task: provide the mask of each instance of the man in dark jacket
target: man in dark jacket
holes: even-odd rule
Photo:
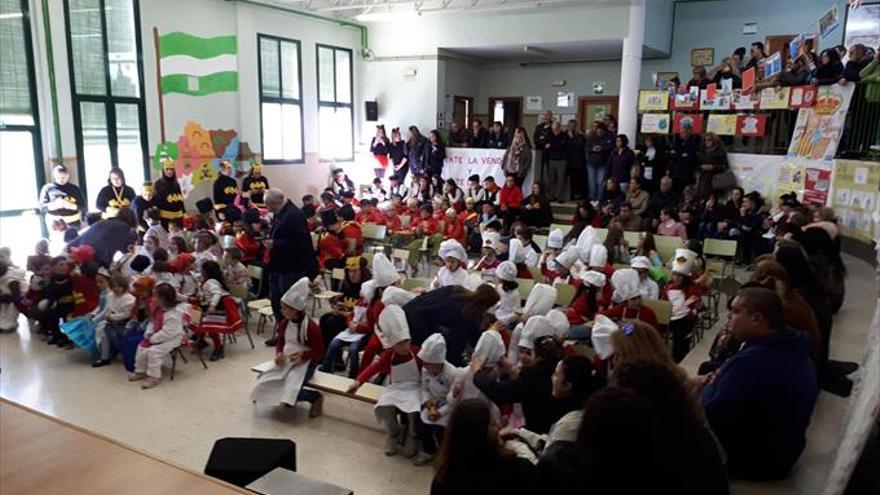
[[[505,131],[503,125],[500,121],[495,121],[489,134],[488,148],[497,149],[507,149],[510,143],[508,135]]]
[[[269,272],[270,298],[276,321],[280,321],[280,299],[295,282],[304,276],[314,280],[318,273],[317,261],[306,219],[299,208],[286,198],[280,189],[271,188],[264,195],[266,207],[274,216],[268,239],[263,241],[267,253],[266,268]]]
[[[743,343],[742,349],[723,364],[700,393],[709,424],[728,454],[728,467],[731,478],[755,480],[772,480],[785,478],[803,450],[806,442],[805,435],[818,394],[817,376],[811,357],[811,344],[807,334],[783,326],[782,300],[773,290],[750,286],[741,291],[733,301],[730,312],[730,327],[735,339]]]
[[[658,219],[663,208],[675,208],[678,203],[678,196],[673,189],[673,182],[670,177],[665,176],[660,179],[660,185],[659,190],[652,195],[648,204],[648,215],[654,220]]]
[[[473,121],[471,129],[468,133],[468,147],[473,148],[489,148],[489,134],[487,130],[483,128],[481,120],[478,119]]]
[[[698,164],[701,145],[699,136],[693,135],[691,126],[687,124],[682,124],[680,134],[675,136],[670,154],[670,175],[673,180],[673,185],[676,193],[680,194],[684,187],[695,183],[695,172]]]
[[[453,120],[450,125],[449,136],[447,146],[453,148],[464,147],[468,147],[468,131],[462,127],[462,126],[457,120]]]
[[[579,130],[577,121],[572,119],[567,122],[567,127],[566,132],[569,138],[567,164],[569,177],[571,185],[570,190],[571,198],[564,199],[583,199],[587,193],[586,146],[586,136]]]

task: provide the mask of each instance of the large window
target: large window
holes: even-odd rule
[[[17,262],[23,263],[27,254],[31,252],[35,241],[41,236],[41,219],[34,214],[38,199],[38,191],[43,182],[43,159],[40,141],[39,115],[37,108],[33,49],[27,0],[0,0],[0,246],[9,246]]]
[[[302,118],[300,55],[300,41],[284,39],[260,34],[258,38],[262,150],[263,163],[302,163],[304,154]]]
[[[84,189],[90,209],[94,209],[94,200],[106,182],[109,170],[113,167],[119,167],[124,171],[127,183],[137,189],[148,173],[148,157],[143,80],[143,71],[138,0],[65,0],[66,26],[75,131],[80,180],[79,185]]]
[[[319,120],[319,152],[322,160],[351,161],[354,157],[352,88],[352,50],[324,45],[317,45],[318,100]]]

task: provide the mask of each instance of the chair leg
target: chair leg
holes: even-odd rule
[[[171,353],[172,364],[170,374],[170,381],[173,381],[174,379],[176,367],[177,355],[179,352],[179,348],[175,348]]]
[[[205,370],[209,369],[208,368],[206,363],[203,357],[201,350],[197,350],[196,354],[200,362]]]
[[[245,325],[243,328],[244,332],[246,335],[252,349],[255,349],[255,345],[248,327]]]

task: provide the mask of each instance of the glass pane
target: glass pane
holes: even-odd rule
[[[336,141],[339,135],[334,131],[335,121],[335,109],[332,107],[319,107],[319,149],[320,159],[325,160],[332,160],[334,156],[334,150],[336,146]]]
[[[282,70],[282,96],[286,98],[300,99],[299,76],[299,69],[298,48],[295,43],[287,42],[281,42],[281,48]]]
[[[262,95],[265,96],[276,97],[280,96],[279,83],[278,52],[278,42],[275,40],[260,38],[260,52]]]
[[[137,67],[137,48],[135,38],[135,27],[132,0],[104,0],[108,43],[108,54],[112,93],[115,96],[139,96],[139,83]]]
[[[87,194],[86,203],[90,209],[94,209],[94,201],[101,188],[105,185],[112,165],[108,137],[106,113],[106,106],[102,103],[82,102],[80,107],[82,123],[83,155],[86,175],[85,182],[81,176],[78,182],[81,186],[85,184],[87,188]]]
[[[318,53],[319,101],[335,102],[334,87],[334,73],[333,50],[328,48],[319,48]]]
[[[41,217],[33,213],[24,213],[26,214],[6,217],[0,217],[0,246],[8,246],[12,254],[12,260],[20,267],[26,267],[26,263],[28,255],[32,254],[35,246],[42,236],[41,229]],[[35,185],[29,184],[27,188],[34,189]]]
[[[274,103],[262,103],[262,126],[263,140],[262,145],[263,159],[268,160],[277,160],[282,158],[282,135],[281,112],[281,105]]]
[[[353,136],[351,108],[336,108],[336,131],[339,135],[338,147],[335,152],[335,158],[339,160],[353,160]]]
[[[282,138],[283,156],[286,160],[302,160],[301,131],[301,110],[299,105],[293,104],[284,104],[282,107],[282,118],[283,134]]]
[[[35,207],[38,200],[36,188],[36,165],[33,150],[33,133],[29,131],[0,131],[0,211],[31,208]]]
[[[100,5],[99,0],[69,0],[70,40],[73,57],[76,92],[80,94],[106,94],[106,88]]]
[[[24,35],[24,20],[20,0],[0,0],[0,124],[13,125],[34,125],[31,106],[29,84],[29,75]]]
[[[321,107],[319,111],[319,126],[320,132],[319,141],[320,158],[324,160],[352,160],[352,133],[351,108],[345,108]]]
[[[342,50],[336,50],[336,101],[340,103],[351,103],[351,89],[350,52]]]
[[[115,104],[116,114],[117,150],[119,167],[123,170],[127,184],[138,191],[144,179],[143,166],[143,153],[139,123],[139,113],[137,105],[131,104]]]

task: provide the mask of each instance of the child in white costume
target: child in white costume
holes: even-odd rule
[[[468,261],[467,254],[463,246],[457,241],[453,239],[448,239],[440,243],[438,255],[444,262],[444,266],[440,268],[435,278],[430,285],[432,289],[454,285],[464,286],[468,273],[465,268]]]
[[[526,301],[523,314],[520,322],[513,331],[507,353],[507,360],[513,367],[519,360],[519,343],[523,329],[529,318],[540,315],[545,315],[554,306],[557,296],[557,291],[555,288],[545,284],[535,284]]]
[[[510,261],[503,261],[497,268],[495,272],[499,282],[497,288],[500,298],[495,311],[496,320],[506,327],[512,328],[521,317],[517,312],[521,307],[521,299],[516,279],[517,269],[514,263]]]
[[[453,385],[459,376],[464,373],[463,369],[457,368],[446,361],[446,342],[442,334],[436,333],[428,337],[424,342],[418,354],[418,358],[422,361],[423,370],[421,381],[422,405],[420,416],[422,427],[420,434],[422,446],[422,450],[413,461],[415,465],[424,465],[431,461],[439,448],[452,407],[452,403],[448,401],[448,395]]]
[[[161,367],[165,357],[169,355],[171,351],[180,345],[182,339],[185,335],[182,310],[178,307],[176,291],[168,284],[160,284],[154,291],[157,308],[150,317],[143,339],[138,347],[135,359],[135,372],[129,376],[129,381],[147,380],[142,384],[142,389],[149,389],[158,385],[161,380]]]

